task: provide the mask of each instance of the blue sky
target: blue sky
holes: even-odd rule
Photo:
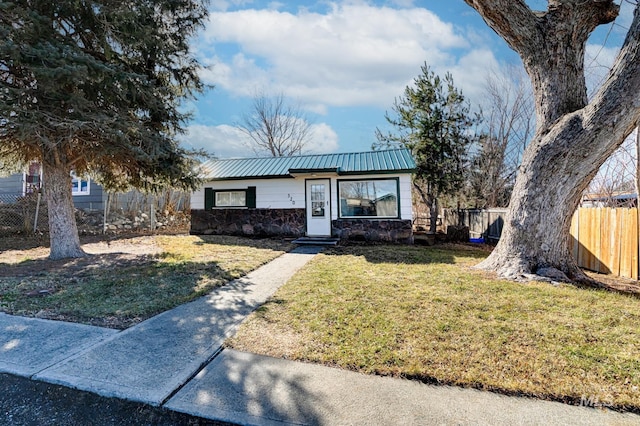
[[[518,56],[487,26],[476,12],[461,0],[305,1],[211,0],[209,19],[205,28],[193,43],[193,51],[207,68],[202,72],[203,81],[214,86],[185,106],[195,114],[182,141],[188,147],[203,148],[221,158],[254,156],[237,127],[242,115],[249,112],[254,93],[282,94],[303,109],[312,123],[313,135],[306,151],[315,153],[368,151],[375,140],[375,128],[386,128],[385,111],[390,111],[394,101],[420,72],[421,65],[426,62],[438,75],[451,72],[457,85],[474,106],[482,104],[485,76],[513,64],[521,64]],[[624,1],[622,13],[614,24],[601,27],[590,39],[587,52],[590,80],[596,85],[611,64],[632,17],[632,6]],[[547,1],[529,0],[528,4],[534,9],[545,10]]]

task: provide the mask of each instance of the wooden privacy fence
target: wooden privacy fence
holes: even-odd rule
[[[634,279],[638,279],[639,242],[638,237],[638,208],[578,208],[572,219],[570,243],[575,257],[581,267],[598,272],[620,276]]]
[[[460,209],[462,210],[446,209],[443,212],[443,224],[445,227],[449,225],[464,226],[469,227],[469,234],[472,239],[477,239],[481,238],[488,242],[497,242],[500,238],[506,215],[507,209],[494,208],[496,209]]]
[[[584,207],[577,210],[572,219],[570,234],[570,246],[579,266],[594,271],[638,280],[639,258],[639,241],[638,208],[590,208]],[[469,227],[471,238],[483,238],[488,242],[496,242],[500,237],[507,211],[506,209],[472,209],[470,210],[445,210],[443,216],[443,225],[463,225]]]

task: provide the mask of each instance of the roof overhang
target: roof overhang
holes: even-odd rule
[[[320,175],[327,176],[337,176],[341,174],[341,167],[329,167],[327,168],[290,168],[288,171],[289,174],[294,177],[311,177]]]

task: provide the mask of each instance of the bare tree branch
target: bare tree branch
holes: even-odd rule
[[[485,104],[483,110],[484,125],[483,134],[479,141],[479,150],[472,159],[472,166],[469,178],[469,191],[470,201],[477,207],[507,207],[524,149],[532,137],[534,129],[533,108],[533,97],[530,86],[522,68],[510,67],[503,71],[495,71],[487,79],[485,85]]]
[[[516,52],[521,53],[537,43],[542,36],[537,27],[539,17],[527,6],[524,0],[499,1],[487,0],[465,0],[466,3],[478,11],[488,25],[506,41]]]
[[[500,35],[521,57],[534,86],[538,88],[534,91],[538,129],[544,133],[563,115],[583,108],[588,102],[584,68],[584,60],[586,41],[593,30],[599,25],[613,21],[619,12],[619,6],[612,0],[549,0],[547,11],[532,12],[522,0],[465,0],[465,2],[478,11],[490,27]],[[552,51],[555,55],[551,61],[549,55]]]
[[[254,96],[251,112],[242,115],[242,121],[238,126],[240,130],[250,138],[251,142],[249,146],[257,155],[268,155],[276,157],[289,156],[303,153],[304,149],[310,141],[311,131],[311,125],[306,116],[299,106],[293,106],[287,103],[283,94],[279,94],[273,97],[269,97],[263,93],[259,93]]]

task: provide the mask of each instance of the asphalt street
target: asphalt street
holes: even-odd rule
[[[87,425],[106,426],[110,425],[135,426],[151,425],[158,426],[172,426],[181,425],[198,426],[203,425],[220,426],[230,424],[207,420],[161,408],[115,398],[107,398],[91,393],[31,380],[7,374],[0,374],[0,425],[23,426],[68,426]]]

